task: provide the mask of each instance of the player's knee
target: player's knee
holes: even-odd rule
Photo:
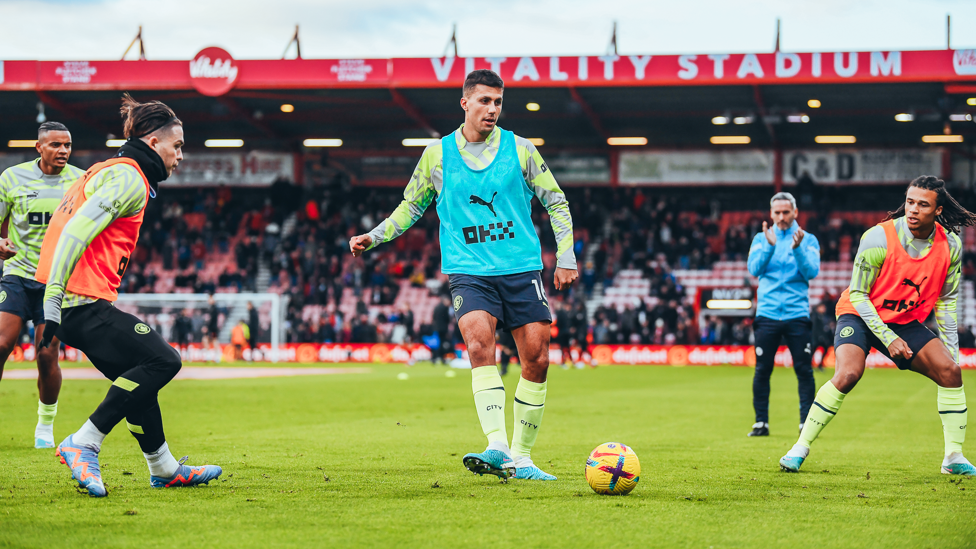
[[[963,385],[962,378],[961,369],[958,365],[954,363],[940,370],[938,374],[937,384],[942,387],[951,388],[961,387]]]
[[[59,370],[58,357],[58,349],[55,348],[48,347],[38,352],[37,357],[37,364],[40,377],[47,377]]]
[[[0,362],[5,362],[13,350],[16,342],[12,339],[4,337],[0,337]]]
[[[163,371],[174,376],[179,372],[182,367],[182,361],[179,353],[175,348],[170,348],[170,352],[165,355],[162,360],[160,366]]]
[[[861,377],[860,373],[854,372],[837,372],[831,380],[831,382],[838,391],[845,394],[851,391],[857,384]]]
[[[494,360],[495,350],[493,346],[489,346],[480,341],[475,340],[467,344],[467,350],[469,357],[472,361],[483,362],[489,362]]]

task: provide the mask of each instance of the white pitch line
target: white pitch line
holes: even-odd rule
[[[211,380],[306,376],[346,374],[364,374],[372,372],[370,368],[280,368],[258,367],[185,367],[177,374],[176,379]],[[63,379],[76,380],[95,380],[106,379],[104,375],[95,368],[66,368],[61,370]],[[35,368],[5,370],[2,379],[31,380],[37,379],[38,374]]]

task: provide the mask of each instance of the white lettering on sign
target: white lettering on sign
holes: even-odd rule
[[[834,70],[837,75],[844,78],[848,78],[856,74],[858,67],[858,55],[856,52],[852,52],[846,55],[848,59],[845,67],[844,60],[844,53],[838,52],[834,54]]]
[[[751,74],[759,78],[764,77],[764,73],[756,55],[754,54],[746,54],[743,58],[743,60],[737,72],[737,77],[741,79]]]
[[[501,74],[501,64],[508,59],[504,57],[488,57],[490,58],[485,58],[487,62],[491,65],[491,70],[497,74]]]
[[[582,56],[578,58],[578,80],[584,81],[588,79],[588,57]]]
[[[560,70],[560,57],[550,57],[550,79],[554,81],[563,81],[568,80],[568,73]]]
[[[629,56],[628,58],[634,67],[635,75],[635,79],[642,80],[645,78],[646,68],[652,56],[648,55],[643,56]]]
[[[431,61],[435,75],[438,81],[442,82],[446,81],[449,75],[455,59],[453,56],[449,58],[444,58],[443,60],[435,58],[431,58]]]
[[[57,68],[55,73],[62,77],[62,83],[81,83],[85,84],[90,83],[91,77],[97,73],[96,67],[90,65],[88,61],[65,61],[62,66]]]
[[[967,49],[963,50],[956,50],[953,54],[953,66],[954,70],[957,75],[972,75],[976,74],[976,50],[972,49]]]
[[[820,77],[822,74],[822,63],[821,54],[818,52],[812,54],[812,63],[811,72],[814,77]]]
[[[713,63],[713,72],[714,78],[719,79],[724,78],[724,62],[731,56],[727,54],[716,54],[707,56]]]
[[[515,70],[513,77],[514,81],[519,81],[526,77],[533,81],[539,80],[539,74],[532,58],[530,57],[521,57]]]
[[[469,74],[475,70],[474,67],[475,62],[474,58],[465,58],[465,78]]]
[[[614,63],[620,59],[620,57],[616,55],[606,55],[604,56],[599,56],[598,59],[604,63],[604,80],[614,80]]]
[[[733,300],[752,299],[752,290],[749,288],[717,288],[712,290],[712,298],[722,300]]]
[[[678,72],[678,77],[687,80],[695,78],[698,73],[698,68],[695,62],[697,55],[683,55],[678,57],[678,63],[683,69]]]
[[[372,71],[373,67],[364,61],[366,60],[356,59],[350,60],[340,60],[338,64],[331,67],[331,72],[336,73],[339,81],[343,81],[362,82],[366,80],[368,76]]]
[[[886,58],[883,52],[872,52],[870,55],[870,72],[872,76],[889,76],[893,74],[896,76],[901,76],[901,52],[890,52]]]
[[[3,84],[4,80],[4,61],[0,59],[0,84]]]
[[[207,56],[201,56],[190,62],[190,74],[192,78],[222,78],[232,81],[236,79],[238,72],[238,68],[233,65],[233,61],[230,59],[223,60],[217,59],[213,61]]]
[[[784,78],[794,77],[800,70],[802,65],[799,55],[792,53],[783,53],[777,52],[775,58],[775,73],[777,77]]]

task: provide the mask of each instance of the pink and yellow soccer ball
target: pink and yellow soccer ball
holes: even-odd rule
[[[591,452],[586,461],[585,477],[589,485],[596,493],[606,495],[622,495],[627,494],[635,488],[639,480],[640,472],[640,462],[632,448],[623,444],[613,442],[609,442],[599,446]]]

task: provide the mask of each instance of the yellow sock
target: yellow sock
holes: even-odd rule
[[[485,435],[490,443],[495,442],[508,443],[505,422],[505,391],[504,386],[496,366],[492,365],[472,368],[472,388],[478,415]]]
[[[524,456],[529,456],[538,436],[539,429],[543,415],[547,386],[547,382],[537,383],[520,378],[515,394],[514,409],[514,423],[513,436],[511,448],[513,457]]]
[[[846,395],[837,390],[829,380],[817,393],[814,404],[811,408],[798,441],[799,444],[808,448],[819,435],[822,430],[833,418],[839,409]]]
[[[955,452],[962,452],[962,446],[965,440],[968,415],[965,395],[963,387],[955,388],[939,387],[937,400],[939,413],[943,424],[945,447],[945,456]]]

